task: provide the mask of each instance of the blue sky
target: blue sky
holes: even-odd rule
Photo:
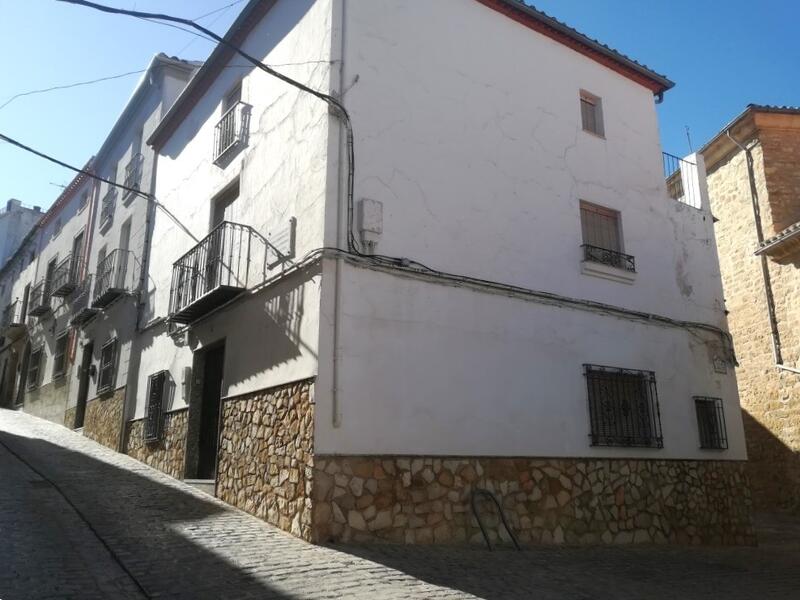
[[[663,149],[682,156],[689,151],[685,128],[689,126],[695,150],[749,104],[800,104],[800,46],[797,42],[796,25],[800,20],[800,2],[789,0],[671,0],[665,3],[648,0],[537,0],[536,7],[670,77],[677,84],[659,108]],[[129,18],[104,14],[51,0],[0,0],[3,28],[0,38],[0,105],[16,93],[141,70],[158,51],[191,59],[203,59],[211,51],[210,43],[181,31]],[[18,99],[0,110],[0,131],[71,163],[82,165],[98,149],[137,82],[138,74],[115,80]],[[13,196],[28,204],[50,205],[61,190],[52,184],[66,184],[72,174],[0,142],[0,203]],[[106,0],[107,5],[158,11],[195,18],[230,4],[235,0]],[[202,19],[201,23],[223,34],[245,3],[240,3]]]

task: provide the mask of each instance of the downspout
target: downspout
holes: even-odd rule
[[[767,304],[769,322],[770,324],[774,363],[778,369],[784,370],[800,374],[800,370],[784,365],[781,348],[781,344],[776,314],[773,290],[766,255],[759,255],[764,291]],[[753,165],[753,160],[751,149],[743,145],[732,136],[729,128],[725,134],[745,155],[748,173],[751,200],[756,228],[757,240],[759,246],[763,243],[764,239],[758,194]]]
[[[342,275],[342,259],[339,255],[335,257],[334,290],[332,356],[332,383],[331,394],[332,426],[338,429],[341,425],[341,419],[338,390],[339,382],[339,362],[340,358],[339,345],[341,335]],[[343,125],[340,119],[339,124],[338,180],[336,244],[340,248],[342,234],[342,188],[344,184],[342,175],[343,153]],[[341,22],[339,68],[339,101],[344,102],[345,72],[344,64],[345,54],[346,0],[341,0]]]

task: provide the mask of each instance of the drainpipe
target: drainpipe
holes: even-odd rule
[[[789,367],[783,364],[780,338],[776,314],[773,290],[766,255],[759,255],[764,291],[767,304],[773,350],[774,365],[779,369],[800,374],[800,370]],[[729,128],[725,135],[745,154],[750,190],[751,200],[755,222],[758,245],[762,244],[764,240],[763,230],[757,188],[755,178],[751,148],[744,146],[732,136]]]

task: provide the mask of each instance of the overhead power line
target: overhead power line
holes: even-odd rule
[[[10,97],[0,106],[0,111],[16,99],[27,96],[44,93],[57,90],[68,89],[126,77],[132,75],[144,73],[146,69],[140,69],[119,74],[90,80],[61,85],[54,86],[20,93]]]
[[[92,172],[72,165],[31,147],[26,145],[21,142],[0,132],[0,139],[21,149],[62,167],[95,180],[105,183],[109,185],[135,194],[151,202],[160,209],[188,235],[195,241],[199,243],[199,239],[170,211],[162,204],[160,203],[154,195],[143,192],[139,189],[123,185],[99,176]]]
[[[142,19],[162,21],[179,24],[190,27],[212,38],[220,44],[229,48],[253,65],[280,80],[323,101],[341,118],[346,130],[348,166],[347,189],[347,241],[348,249],[359,253],[358,247],[353,230],[353,220],[354,212],[353,199],[355,171],[354,138],[352,123],[348,112],[344,106],[339,100],[328,94],[312,88],[305,84],[283,74],[257,59],[226,39],[207,28],[189,19],[158,13],[136,11],[116,8],[84,0],[57,0],[63,2],[88,7],[105,13],[124,15]]]

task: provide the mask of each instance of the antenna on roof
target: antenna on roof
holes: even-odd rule
[[[689,148],[690,154],[693,153],[692,141],[691,140],[690,129],[688,125],[685,125],[685,129]]]

